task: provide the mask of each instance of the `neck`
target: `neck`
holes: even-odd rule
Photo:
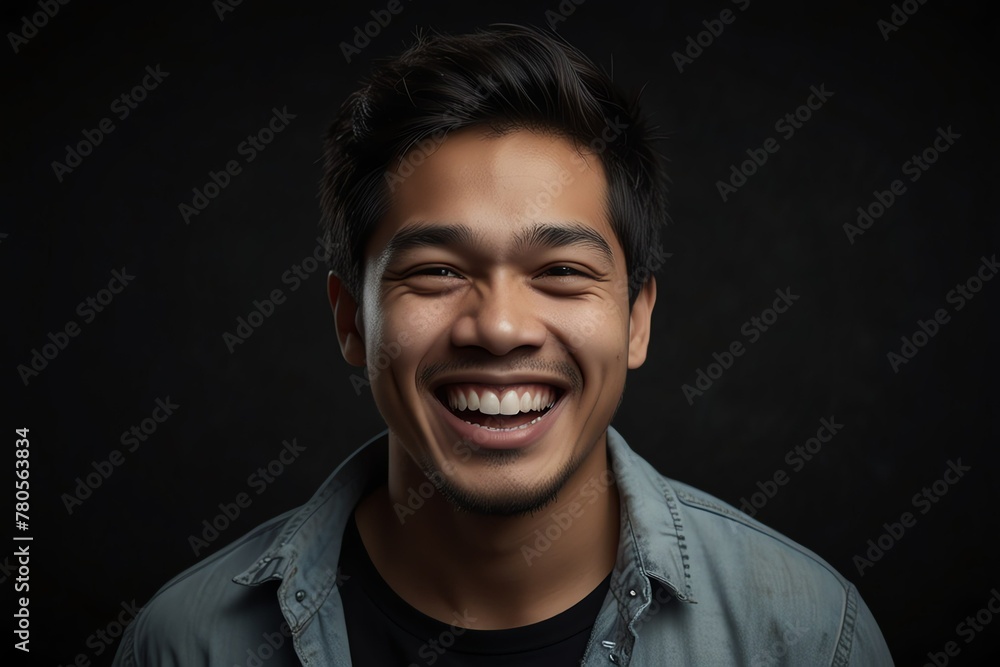
[[[392,589],[409,604],[429,616],[448,623],[456,623],[478,629],[499,629],[536,623],[564,611],[589,594],[610,572],[616,559],[619,531],[619,495],[607,462],[605,435],[559,492],[557,500],[529,516],[486,516],[459,511],[435,489],[417,509],[411,489],[429,490],[426,477],[390,436],[389,482],[365,498],[357,507],[356,520],[365,546],[375,566]]]

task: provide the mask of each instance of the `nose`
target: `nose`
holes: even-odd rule
[[[508,276],[478,286],[467,294],[460,314],[452,328],[451,343],[458,347],[478,346],[496,356],[501,356],[521,347],[531,347],[540,348],[546,340],[547,332],[543,319],[542,305],[529,287],[513,276]]]

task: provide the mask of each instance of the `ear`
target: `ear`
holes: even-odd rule
[[[656,298],[656,284],[654,276],[650,276],[641,289],[632,307],[630,315],[628,359],[628,369],[638,369],[646,359],[651,327],[651,316]]]
[[[334,321],[339,343],[343,356],[348,363],[355,366],[364,366],[366,357],[364,338],[361,329],[361,315],[357,303],[348,291],[340,279],[330,272],[328,276],[328,296],[334,315]]]

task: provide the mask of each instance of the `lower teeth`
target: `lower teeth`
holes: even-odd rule
[[[481,428],[492,431],[505,432],[524,429],[525,428],[536,423],[546,415],[540,415],[540,416],[527,423],[517,426],[505,428],[498,428],[486,426],[464,420],[466,423]]]

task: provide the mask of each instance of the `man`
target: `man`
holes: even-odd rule
[[[329,293],[343,357],[366,370],[375,402],[389,429],[353,454],[305,506],[263,525],[163,587],[129,628],[116,659],[120,665],[758,665],[889,665],[892,661],[876,623],[854,587],[817,556],[707,494],[660,476],[609,425],[623,392],[627,371],[645,362],[655,298],[660,226],[665,218],[664,173],[645,124],[604,74],[572,47],[536,31],[509,26],[458,37],[429,36],[374,71],[369,82],[346,101],[328,136],[322,202],[332,255]]]

